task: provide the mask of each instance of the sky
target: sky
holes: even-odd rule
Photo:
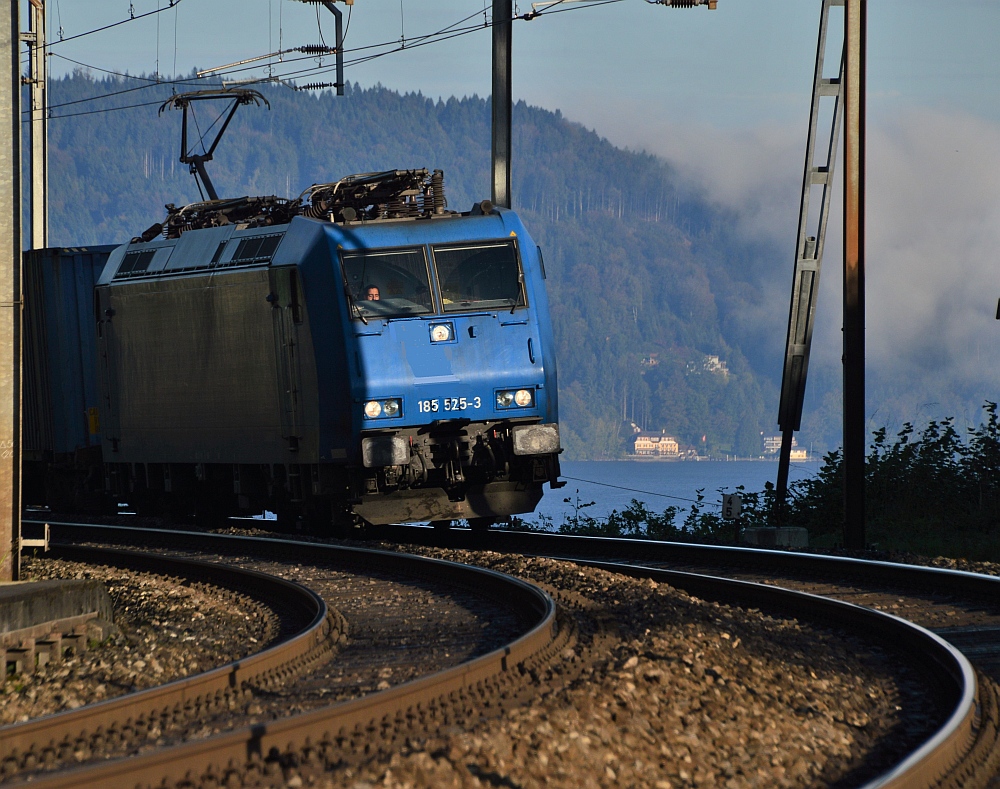
[[[1000,324],[994,319],[1000,288],[996,275],[1000,233],[1000,6],[995,0],[870,0],[868,24],[868,326],[869,414],[875,425],[943,415],[934,403],[980,402],[1000,396]],[[819,0],[719,0],[717,8],[673,9],[634,0],[591,6],[565,0],[556,9],[513,27],[513,91],[515,99],[561,112],[617,144],[662,155],[712,200],[737,212],[742,231],[788,252],[776,265],[760,317],[784,335],[820,6]],[[80,65],[132,73],[184,74],[319,41],[333,42],[333,17],[327,10],[295,0],[182,0],[170,9],[168,0],[48,0],[50,42],[118,22],[162,8],[167,10],[53,46],[50,68],[56,76]],[[345,43],[349,61],[408,42],[405,50],[347,67],[346,78],[367,87],[378,83],[400,91],[419,91],[434,98],[490,93],[490,30],[481,26],[491,3],[479,0],[355,0]],[[835,190],[814,345],[813,368],[819,376],[840,377],[840,189]],[[425,46],[415,46],[423,36],[459,23],[456,28],[478,25],[471,33]],[[275,74],[300,65],[271,62]],[[531,12],[530,3],[518,2],[518,14]],[[231,76],[261,76],[264,68]],[[332,73],[303,80],[333,81]]]
[[[637,0],[623,0],[598,6],[565,0],[542,17],[514,24],[514,97],[566,114],[599,130],[615,142],[640,142],[644,124],[685,123],[729,129],[800,120],[808,107],[820,6],[818,0],[719,0],[718,8],[673,9]],[[74,69],[69,57],[93,66],[139,73],[186,73],[301,45],[320,43],[316,6],[296,0],[181,0],[168,9],[168,0],[48,0],[50,41],[71,37],[128,18],[130,6],[138,17],[162,7],[166,10],[99,33],[52,46],[54,75]],[[914,102],[1000,119],[1000,60],[995,32],[1000,28],[1000,5],[993,0],[871,0],[869,7],[869,83],[871,111],[888,114]],[[378,83],[402,91],[420,91],[432,97],[490,94],[490,30],[482,27],[465,35],[348,67],[347,77],[366,86]],[[338,4],[351,18],[345,44],[350,60],[373,44],[417,39],[466,19],[461,28],[483,22],[485,0],[359,0],[351,8]],[[321,8],[319,15],[326,43],[333,41],[333,16]],[[529,3],[517,4],[521,15],[532,11]]]

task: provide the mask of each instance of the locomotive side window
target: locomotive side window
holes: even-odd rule
[[[440,284],[444,311],[449,312],[522,306],[525,302],[521,275],[515,247],[512,241],[493,242],[434,248],[434,258]]]
[[[354,317],[399,317],[433,312],[433,305],[425,256],[422,248],[386,250],[342,251],[341,256],[343,262],[345,281],[353,303]]]

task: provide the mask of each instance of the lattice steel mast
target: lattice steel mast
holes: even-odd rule
[[[823,77],[831,7],[844,6],[844,0],[823,0],[819,32],[801,198],[791,299],[778,421],[782,434],[776,489],[779,521],[785,507],[793,435],[800,427],[818,289],[823,256],[843,107],[844,54],[842,46],[839,70],[836,77]],[[815,162],[822,102],[824,98],[833,100],[832,116],[824,139],[825,157],[820,163]],[[822,188],[816,225],[810,228],[810,198],[814,185]]]

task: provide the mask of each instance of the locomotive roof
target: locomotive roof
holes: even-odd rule
[[[99,284],[252,267],[296,264],[299,245],[282,243],[302,233],[311,235],[319,225],[335,248],[354,249],[395,247],[429,244],[451,244],[479,240],[527,236],[526,231],[516,213],[510,209],[493,208],[487,213],[449,213],[431,217],[344,222],[335,222],[298,216],[286,224],[249,228],[238,224],[187,231],[178,238],[161,238],[151,241],[135,239],[113,251]]]

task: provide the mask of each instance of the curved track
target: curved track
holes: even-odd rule
[[[671,585],[708,600],[777,609],[802,620],[818,621],[863,633],[872,641],[888,649],[904,652],[921,667],[928,681],[935,684],[944,704],[953,706],[946,722],[929,740],[892,770],[867,784],[865,788],[935,786],[957,766],[972,749],[978,728],[977,703],[979,688],[974,670],[965,656],[950,644],[926,629],[894,616],[834,599],[757,583],[611,562],[587,562],[587,564],[638,578],[648,578]]]
[[[453,580],[533,610],[536,620],[530,631],[508,646],[454,668],[362,698],[202,741],[176,746],[131,759],[54,774],[34,781],[37,786],[159,785],[168,786],[253,785],[283,776],[320,772],[343,762],[344,753],[366,751],[378,740],[394,740],[410,732],[458,723],[519,694],[519,676],[542,668],[573,635],[557,627],[555,609],[548,596],[529,585],[489,571],[401,554],[277,540],[186,533],[79,527],[73,539],[117,540],[190,547],[222,553],[244,553],[249,543],[274,555],[300,556],[303,552],[336,554],[349,563],[372,563],[410,573],[455,574]],[[905,652],[920,668],[947,711],[946,722],[922,746],[867,787],[969,786],[983,783],[992,753],[984,745],[996,740],[995,709],[966,657],[938,636],[903,619],[865,607],[774,586],[724,578],[638,565],[636,559],[685,565],[753,569],[754,574],[807,575],[823,567],[826,576],[849,576],[857,584],[865,566],[842,560],[777,552],[499,532],[489,535],[489,548],[578,559],[590,555],[586,563],[619,573],[661,581],[706,599],[766,608],[855,631],[892,651]],[[884,577],[893,572],[911,585],[939,583],[941,570],[928,576],[914,568],[880,567]],[[953,594],[982,583],[981,576],[947,573]],[[445,538],[449,543],[468,541],[469,535],[454,531]],[[629,559],[632,563],[597,561],[592,557]],[[430,537],[407,529],[399,538]]]
[[[202,740],[169,747],[129,758],[50,774],[34,774],[32,784],[45,787],[141,785],[252,785],[294,765],[296,769],[337,763],[346,752],[367,750],[375,734],[388,741],[411,731],[444,725],[478,714],[482,706],[499,705],[518,695],[520,680],[551,659],[572,637],[570,630],[557,627],[555,606],[549,596],[530,584],[487,570],[395,553],[191,533],[90,526],[53,526],[53,539],[132,543],[242,555],[251,547],[268,555],[300,560],[315,559],[318,552],[351,568],[372,567],[476,590],[479,595],[503,600],[530,624],[520,637],[503,647],[449,669],[368,696]],[[34,738],[25,736],[7,774],[45,764],[44,746],[38,745],[48,734],[43,724],[62,715],[34,722]],[[114,701],[124,705],[137,699],[137,694]],[[165,558],[158,554],[146,558],[157,565]],[[191,705],[185,714],[198,715],[201,708]],[[60,551],[87,551],[96,549],[60,547]],[[74,743],[66,737],[67,748]]]
[[[720,600],[717,581],[734,583],[738,580],[815,595],[827,602],[836,598],[871,613],[894,612],[973,666],[976,671],[961,679],[954,665],[944,673],[951,674],[954,710],[948,723],[913,756],[873,786],[992,786],[1000,783],[1000,578],[953,570],[795,552],[614,538],[584,537],[537,532],[493,531],[485,542],[463,529],[435,534],[429,529],[400,526],[387,528],[379,535],[396,541],[448,547],[487,548],[496,551],[563,558],[635,576],[655,578],[661,572],[668,583],[696,595]],[[927,683],[948,682],[931,665],[942,660],[941,648],[921,637],[913,640],[897,632],[895,625],[881,625],[856,623],[877,641],[924,662],[930,671]],[[798,616],[811,619],[810,603]],[[787,598],[783,609],[794,611],[795,605]]]
[[[164,728],[174,721],[193,718],[229,705],[231,701],[276,684],[325,660],[343,632],[343,620],[315,593],[299,585],[261,573],[208,563],[116,550],[81,546],[59,545],[53,547],[52,558],[102,564],[134,570],[168,574],[247,594],[273,609],[280,617],[281,633],[271,646],[239,661],[163,685],[58,714],[0,728],[0,771],[5,778],[73,761],[73,754],[104,750],[106,745],[126,745],[141,738],[144,732],[162,723]]]

